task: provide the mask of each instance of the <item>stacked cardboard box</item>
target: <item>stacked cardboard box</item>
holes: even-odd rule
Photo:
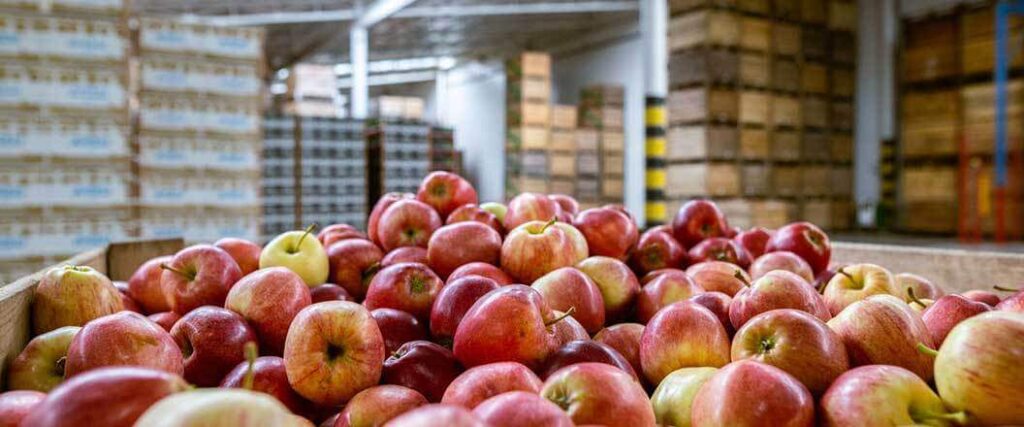
[[[263,141],[261,187],[263,207],[261,240],[266,241],[284,232],[302,228],[300,213],[296,208],[300,204],[299,185],[301,174],[296,174],[300,168],[301,150],[297,150],[296,129],[296,118],[289,116],[265,116],[263,122]]]
[[[420,122],[397,122],[378,120],[368,122],[367,129],[367,199],[374,201],[387,192],[416,192],[422,179],[430,170],[430,146],[428,140],[431,126]]]
[[[624,148],[623,117],[624,95],[624,87],[612,85],[595,85],[583,88],[580,95],[579,116],[580,127],[595,132],[598,137],[598,168],[600,180],[598,184],[600,192],[598,201],[602,203],[623,203]]]
[[[576,143],[577,109],[575,105],[554,105],[551,109],[551,125],[548,163],[550,180],[549,187],[551,193],[559,194],[574,195],[576,191],[577,167],[577,147]]]
[[[371,116],[381,119],[395,121],[422,121],[424,117],[425,103],[423,98],[415,97],[387,96],[381,96],[371,100],[370,107]]]
[[[461,173],[462,166],[460,153],[454,148],[454,132],[452,128],[442,127],[431,127],[429,135],[430,167],[430,171],[446,171],[456,173]]]
[[[506,194],[510,197],[522,192],[548,192],[549,164],[548,152],[550,137],[551,101],[551,60],[549,54],[534,52],[525,52],[506,62],[506,165],[505,182]]]
[[[341,97],[338,87],[338,77],[332,65],[305,64],[297,64],[290,69],[286,82],[287,90],[282,99],[278,99],[281,111],[290,116],[323,117],[332,118],[344,116]]]

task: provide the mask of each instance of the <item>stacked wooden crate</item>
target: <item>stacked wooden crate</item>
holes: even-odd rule
[[[461,162],[459,158],[459,154],[454,147],[454,129],[447,127],[433,126],[428,136],[430,165],[429,169],[432,171],[447,171],[457,173],[461,173]]]
[[[577,109],[575,105],[553,105],[551,109],[551,124],[549,150],[549,192],[556,194],[574,195],[576,191],[577,167],[577,147],[576,143]]]
[[[582,89],[580,95],[579,116],[580,128],[593,131],[597,136],[598,174],[600,178],[598,184],[600,191],[598,201],[603,204],[612,203],[623,204],[624,142],[623,123],[624,87],[615,85],[592,85]]]
[[[550,136],[549,130],[551,117],[551,59],[547,53],[525,52],[506,62],[506,163],[505,186],[507,196],[511,197],[522,192],[534,192],[547,193],[549,176],[548,151]]]

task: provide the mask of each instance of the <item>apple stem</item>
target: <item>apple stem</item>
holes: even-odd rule
[[[907,287],[907,294],[911,300],[912,304],[913,303],[919,304],[922,307],[926,307],[928,306],[924,303],[916,296],[914,291],[912,287]]]
[[[919,342],[917,345],[917,350],[921,353],[929,356],[934,357],[938,356],[938,351],[929,347],[924,344]]]
[[[963,410],[958,412],[942,414],[928,414],[922,417],[922,421],[927,420],[943,420],[950,421],[957,425],[968,425],[969,420],[967,415]]]
[[[173,272],[182,276],[191,281],[195,279],[195,275],[187,273],[181,270],[175,268],[165,263],[159,264],[162,269]]]
[[[243,351],[247,362],[247,369],[243,381],[243,388],[251,391],[254,385],[255,375],[254,367],[258,354],[256,342],[250,341],[245,343]]]
[[[312,233],[312,231],[316,228],[316,224],[315,223],[308,225],[305,230],[303,235],[301,236],[296,245],[296,251],[298,251],[301,246],[302,243],[305,238]]]
[[[844,270],[845,266],[844,268],[839,268],[837,271],[838,274],[841,274],[846,277],[851,281],[855,283],[856,283],[856,281],[853,276],[848,273]]]
[[[996,285],[992,287],[996,290],[1006,292],[1018,292],[1022,290],[1020,289],[1016,289],[999,285]]]
[[[570,316],[575,313],[576,310],[574,306],[571,306],[568,310],[558,317],[550,321],[546,322],[545,323],[545,327],[550,326]]]
[[[741,270],[736,270],[734,274],[734,277],[741,281],[746,287],[750,287],[751,285],[750,283],[743,274]]]
[[[543,234],[550,226],[554,225],[557,221],[557,217],[552,217],[537,234]]]

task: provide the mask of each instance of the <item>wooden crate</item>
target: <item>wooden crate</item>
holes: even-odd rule
[[[963,125],[964,140],[967,152],[974,154],[993,155],[995,147],[995,121],[982,120],[984,121],[970,121]],[[1007,124],[1007,151],[1012,152],[1019,152],[1024,151],[1024,114],[1018,113],[1008,115]]]
[[[576,151],[576,134],[578,131],[558,129],[552,129],[550,132],[550,142],[549,147],[552,152],[563,152],[572,153]]]
[[[964,85],[960,91],[960,97],[962,101],[965,122],[986,121],[995,121],[995,85],[991,83]],[[1024,80],[1013,80],[1008,83],[1006,93],[1008,115],[1016,115],[1024,112]]]
[[[852,169],[847,166],[834,166],[829,170],[830,192],[832,196],[841,196],[846,197],[852,195],[853,185],[853,178]]]
[[[620,177],[624,175],[624,170],[625,166],[624,161],[624,156],[621,154],[606,154],[601,158],[602,168],[601,172],[603,176],[609,175],[620,176]]]
[[[912,232],[951,234],[957,231],[957,204],[950,202],[909,202],[899,206],[899,226],[902,230]]]
[[[775,200],[757,200],[751,202],[751,227],[762,227],[772,229],[777,229],[795,220],[796,205],[790,202]]]
[[[732,8],[736,6],[737,0],[670,0],[668,3],[671,16],[672,15],[676,15],[682,12],[688,12],[696,8],[711,7],[715,7]]]
[[[832,205],[832,229],[837,231],[842,230],[848,230],[853,228],[854,207],[852,201],[843,199],[844,200],[833,200]]]
[[[903,80],[910,83],[935,80],[953,76],[958,72],[956,61],[955,44],[949,47],[945,46],[925,47],[905,50],[903,54],[902,73]]]
[[[783,131],[777,130],[772,133],[771,140],[771,156],[773,160],[782,161],[795,161],[801,159],[801,144],[800,133],[795,131]]]
[[[506,109],[506,124],[511,127],[518,126],[536,126],[545,127],[549,126],[551,118],[551,109],[549,105],[545,103],[531,102],[526,102],[522,103],[517,103],[509,104]]]
[[[816,165],[803,165],[801,172],[801,194],[806,197],[811,197],[826,196],[830,194],[830,186],[831,182],[830,171],[830,166]]]
[[[960,73],[967,76],[984,75],[991,74],[994,68],[995,62],[995,40],[991,36],[985,37],[964,39],[959,46],[961,58],[960,67]],[[1008,46],[1021,46],[1024,42],[1024,34],[1018,32],[1011,35],[1008,41]],[[1012,69],[1016,69],[1024,66],[1024,56],[1018,54],[1012,56],[1009,64]]]
[[[669,124],[681,124],[697,122],[713,121],[736,122],[739,113],[738,96],[736,91],[724,89],[710,88],[694,88],[674,91],[669,94],[667,104],[668,108]]]
[[[852,97],[854,94],[854,71],[850,69],[840,68],[834,68],[830,70],[831,75],[832,95],[840,97]]]
[[[801,68],[801,89],[805,92],[813,94],[825,94],[829,91],[828,78],[828,69],[826,65],[812,62],[805,62]]]
[[[850,130],[853,128],[854,120],[854,116],[853,103],[846,101],[832,101],[830,108],[830,119],[832,128],[839,130]]]
[[[858,14],[856,1],[838,0],[831,0],[829,3],[829,9],[828,13],[829,17],[828,27],[833,30],[847,31],[852,32],[857,31],[857,18]]]
[[[624,193],[624,183],[622,177],[603,177],[601,183],[601,193],[604,198],[618,199],[621,200]]]
[[[551,107],[551,126],[553,129],[566,130],[571,130],[577,128],[577,106],[573,105],[555,105]]]
[[[736,158],[739,144],[739,132],[735,127],[729,126],[703,125],[695,125],[693,126],[683,126],[670,128],[667,133],[667,148],[666,159],[670,161],[716,160],[726,160]]]
[[[801,71],[796,61],[776,59],[773,64],[772,76],[773,88],[780,91],[791,92],[796,92],[800,90],[801,82]]]
[[[953,166],[907,166],[901,171],[900,192],[902,199],[905,203],[926,202],[955,203],[957,190],[957,169]]]
[[[940,122],[930,123],[919,123],[904,123],[901,128],[901,155],[906,158],[923,158],[954,155],[958,153],[957,142],[958,128],[955,123],[944,123]]]
[[[574,177],[576,174],[576,155],[573,153],[551,153],[549,159],[549,175],[553,177]]]
[[[604,106],[600,107],[580,107],[579,112],[579,122],[582,127],[608,129],[622,129],[624,117],[622,107],[616,106]]]
[[[600,185],[600,180],[597,178],[586,178],[584,179],[577,179],[575,186],[575,196],[581,201],[590,201],[599,199],[601,194]]]
[[[855,63],[856,57],[856,38],[853,33],[841,32],[832,32],[830,35],[830,48],[832,61],[836,63],[851,65]]]
[[[756,17],[745,16],[740,19],[740,33],[739,46],[744,49],[768,52],[771,48],[772,40],[772,24],[770,20]]]
[[[621,130],[603,130],[600,135],[600,151],[605,152],[619,153],[624,152],[625,136]]]
[[[509,127],[507,132],[506,145],[509,149],[516,150],[522,149],[525,150],[544,150],[548,148],[549,138],[549,130],[545,127],[525,126],[519,127]]]
[[[826,24],[828,16],[827,3],[822,0],[801,0],[801,21],[814,24]]]
[[[709,48],[699,48],[694,50],[674,53],[669,59],[669,83],[671,87],[686,86],[701,83],[735,83],[741,72],[740,58],[736,52],[723,49]]]
[[[511,104],[527,102],[543,103],[546,104],[550,102],[552,92],[550,80],[543,80],[531,78],[524,78],[522,79],[511,79],[507,80],[506,89],[506,98],[507,104]]]
[[[549,54],[540,52],[523,52],[517,56],[506,61],[505,68],[507,76],[511,79],[516,79],[526,77],[532,77],[544,79],[550,79],[551,73],[551,58]]]
[[[801,48],[804,58],[811,59],[822,60],[828,58],[829,52],[828,44],[829,42],[829,36],[827,31],[818,28],[810,27],[806,27],[802,29],[801,38]]]
[[[739,168],[736,164],[716,163],[699,163],[697,164],[670,164],[667,169],[668,184],[666,190],[666,196],[670,198],[708,196],[719,197],[736,196],[740,194],[740,173]]]
[[[838,162],[848,162],[853,160],[853,139],[850,135],[838,134],[831,135],[829,144],[831,148],[832,160]]]
[[[764,160],[769,158],[771,152],[771,148],[768,131],[763,129],[741,129],[739,132],[739,150],[740,158],[748,160]]]
[[[743,85],[757,87],[767,87],[770,82],[770,75],[771,68],[769,64],[769,56],[765,54],[753,52],[744,52],[739,55],[739,80]]]
[[[822,132],[806,131],[802,134],[801,149],[801,159],[809,161],[827,161],[831,159],[831,151],[829,145],[829,135]]]
[[[506,189],[511,191],[515,194],[527,192],[544,193],[549,193],[548,181],[550,181],[546,178],[526,177],[520,177],[512,180],[512,187]]]
[[[832,212],[832,202],[828,200],[808,200],[801,203],[800,216],[800,220],[810,222],[826,230],[832,230],[833,226],[832,221],[833,217]]]
[[[772,3],[773,16],[777,18],[789,20],[799,20],[801,16],[801,0],[773,0]]]
[[[763,15],[768,14],[771,10],[771,0],[736,0],[736,8],[739,10],[750,13]]]
[[[770,171],[772,188],[775,196],[786,197],[795,197],[801,195],[801,186],[802,178],[800,167],[789,165],[774,165]]]
[[[581,152],[577,154],[576,159],[577,164],[576,169],[577,174],[585,176],[600,176],[600,156],[595,152]]]
[[[779,95],[775,95],[772,99],[772,125],[779,126],[796,127],[801,124],[801,107],[799,98],[793,96]]]
[[[549,172],[549,158],[547,150],[525,150],[516,155],[508,155],[507,159],[509,164],[518,162],[520,171],[524,174],[531,177],[538,177],[543,178],[548,176]]]
[[[574,132],[575,148],[580,151],[597,151],[600,147],[600,139],[599,132],[595,129],[590,129],[582,128],[577,130]]]
[[[746,164],[741,167],[742,178],[742,194],[745,196],[751,196],[756,197],[765,196],[770,193],[770,184],[769,167],[765,164]]]
[[[556,194],[571,195],[575,194],[576,189],[575,180],[573,179],[560,179],[556,177],[549,181],[549,190],[552,194]]]
[[[793,56],[798,55],[801,51],[801,42],[802,38],[800,26],[778,22],[773,25],[772,42],[772,52],[779,55]]]
[[[744,90],[740,92],[739,99],[740,106],[739,119],[740,123],[745,124],[763,125],[768,123],[769,107],[769,103],[770,95],[766,92],[760,91]]]
[[[625,90],[623,86],[614,84],[593,84],[585,87],[580,90],[580,107],[603,106],[617,106],[622,107],[624,103]]]
[[[700,10],[672,18],[669,23],[668,47],[670,52],[704,46],[722,46],[729,47],[738,45],[740,38],[740,21],[738,16],[730,12],[718,10]]]

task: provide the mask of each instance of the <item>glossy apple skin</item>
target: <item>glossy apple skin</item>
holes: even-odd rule
[[[587,275],[572,267],[563,267],[549,273],[534,281],[531,287],[539,292],[552,309],[565,312],[572,308],[576,309],[572,316],[590,333],[595,333],[603,327],[605,319],[605,305],[599,288]]]
[[[378,246],[382,246],[381,241],[378,235],[379,221],[385,210],[397,201],[405,199],[415,199],[414,194],[406,193],[391,192],[384,195],[376,202],[370,213],[367,220],[367,234],[370,240]]]
[[[635,309],[635,302],[640,292],[639,282],[635,275],[626,264],[614,258],[599,256],[586,258],[575,267],[592,279],[601,292],[605,307],[605,318],[608,323],[616,323],[630,317]]]
[[[923,415],[942,416],[949,412],[940,399],[923,380],[912,372],[899,367],[883,365],[870,365],[856,368],[845,373],[836,380],[820,400],[820,417],[828,426],[845,427],[876,425],[923,425],[948,426],[959,425],[940,418],[931,418]]]
[[[447,283],[451,283],[460,278],[472,275],[481,276],[493,280],[500,286],[512,284],[516,282],[508,274],[496,266],[486,263],[474,262],[462,266],[458,268],[448,276]]]
[[[430,427],[437,426],[460,427],[489,427],[469,410],[458,406],[442,404],[428,404],[409,411],[387,422],[383,427]]]
[[[256,335],[241,316],[227,309],[211,306],[205,306],[193,310],[184,316],[172,327],[170,334],[184,355],[184,377],[188,382],[201,387],[213,387],[218,385],[226,374],[232,370],[237,364],[245,360],[244,349],[247,342],[257,343]]]
[[[970,290],[961,294],[963,297],[973,301],[984,303],[994,307],[1001,302],[1001,298],[993,292],[981,290]]]
[[[264,393],[274,397],[291,411],[297,414],[306,414],[313,404],[294,391],[288,381],[284,359],[277,356],[263,356],[257,358],[253,364],[253,384],[252,391]],[[222,380],[220,387],[225,388],[243,388],[245,375],[248,371],[248,362],[241,362],[232,369]]]
[[[130,296],[127,282],[118,281],[113,282],[113,284],[118,291],[122,302],[123,310],[132,311],[137,313],[144,314],[144,311],[138,303]]]
[[[501,235],[491,228],[483,224],[475,222],[463,222],[444,226],[435,231],[428,243],[428,266],[443,279],[459,267],[474,262],[483,262],[496,265],[500,260],[502,241]]]
[[[200,426],[209,427],[255,426],[294,427],[313,427],[312,423],[306,419],[291,413],[277,400],[265,394],[241,389],[218,389],[195,389],[188,393],[179,393],[162,399],[148,409],[137,421],[137,426],[160,427]]]
[[[692,200],[683,205],[677,213],[672,222],[673,235],[684,248],[691,248],[703,240],[712,237],[723,237],[729,227],[723,214],[713,202],[706,200]]]
[[[433,232],[442,226],[442,221],[436,210],[430,206],[417,200],[410,200],[402,199],[389,206],[380,217],[377,228],[377,232],[382,249],[389,252],[399,247],[412,246],[425,248]]]
[[[640,357],[643,373],[652,384],[659,384],[662,379],[670,373],[680,368],[700,366],[721,367],[729,362],[730,344],[728,334],[716,316],[709,309],[692,302],[684,301],[671,304],[657,313],[646,326],[640,341]]]
[[[386,384],[393,384],[407,387],[419,392],[431,402],[440,402],[449,384],[463,372],[462,367],[450,350],[432,342],[423,340],[409,342],[404,344],[384,361],[382,382]]]
[[[432,271],[426,265],[415,263],[401,263],[386,267],[376,274],[370,284],[363,304],[370,310],[381,308],[391,308],[408,312],[422,321],[428,321],[433,302],[445,283]]]
[[[610,427],[651,426],[655,424],[654,413],[645,391],[635,379],[618,368],[602,363],[585,362],[569,366],[554,373],[546,380],[540,394],[566,411],[576,425],[589,424],[600,424]]]
[[[798,275],[812,285],[815,281],[815,276],[809,264],[802,258],[791,252],[785,251],[778,251],[765,254],[757,258],[750,266],[749,271],[751,278],[755,280],[774,270],[783,270],[791,272]]]
[[[849,356],[851,366],[860,366],[874,364],[884,364],[903,367],[915,373],[925,380],[930,381],[933,375],[934,358],[917,350],[918,343],[934,349],[931,336],[921,318],[900,299],[891,295],[875,295],[851,305],[827,323],[841,338]]]
[[[601,330],[593,337],[594,341],[602,343],[607,345],[614,349],[628,361],[633,369],[638,374],[642,372],[642,368],[639,355],[640,351],[640,341],[645,327],[641,324],[633,323],[620,323]]]
[[[65,326],[32,338],[26,346],[10,364],[6,373],[8,390],[27,390],[43,392],[48,392],[64,381],[64,364],[68,349],[72,340],[82,328],[75,326]]]
[[[644,284],[640,292],[637,302],[637,316],[641,323],[646,323],[662,308],[670,304],[688,299],[693,296],[704,292],[704,290],[695,284],[691,278],[684,274],[663,274]]]
[[[590,254],[597,256],[606,256],[624,261],[628,259],[631,252],[636,245],[639,238],[639,234],[636,224],[627,216],[619,211],[608,208],[595,208],[582,211],[573,219],[573,224],[585,237],[588,244]]]
[[[1017,293],[1003,300],[995,306],[995,310],[1014,312],[1024,314],[1024,291],[1018,291]]]
[[[771,231],[761,227],[754,227],[750,229],[740,232],[732,239],[745,249],[752,258],[758,258],[764,254],[768,242],[771,238]]]
[[[676,370],[663,379],[652,394],[651,401],[658,425],[667,425],[679,427],[687,427],[691,425],[691,412],[693,400],[700,387],[718,371],[718,369],[709,367],[695,367]]]
[[[495,215],[496,218],[503,223],[507,212],[507,206],[501,203],[493,202],[487,202],[480,204],[480,208]]]
[[[686,269],[686,274],[690,276],[696,284],[708,292],[720,292],[732,297],[738,292],[745,287],[745,283],[749,283],[752,279],[745,271],[734,264],[718,261],[709,261],[695,264]],[[745,280],[741,280],[735,277],[738,271]]]
[[[670,232],[660,230],[649,230],[641,235],[635,249],[630,257],[630,264],[634,270],[641,274],[645,274],[656,270],[668,268],[682,268],[687,260],[686,250],[675,239]]]
[[[589,256],[589,248],[585,237],[581,232],[568,222],[559,221],[554,223],[551,227],[562,230],[566,235],[571,243],[572,251],[576,264]]]
[[[259,257],[262,250],[262,247],[248,240],[237,238],[222,238],[214,243],[214,246],[220,248],[226,252],[235,260],[239,267],[243,276],[255,271],[259,268]]]
[[[840,337],[818,318],[803,311],[791,309],[777,309],[760,314],[752,318],[742,327],[738,329],[732,343],[731,354],[731,361],[753,360],[777,367],[788,373],[804,384],[813,395],[818,396],[822,395],[833,381],[849,368],[849,362],[846,350]]]
[[[493,280],[482,276],[470,275],[449,281],[440,291],[432,306],[429,323],[431,336],[437,341],[447,345],[451,344],[458,326],[465,315],[476,301],[491,291],[497,290],[500,286]]]
[[[484,295],[470,309],[459,324],[454,337],[453,348],[454,354],[465,367],[472,367],[496,362],[511,361],[518,362],[532,368],[538,368],[557,345],[553,330],[546,323],[554,321],[555,315],[538,292],[524,285],[508,285]]]
[[[949,333],[957,324],[970,317],[992,310],[988,304],[969,300],[959,295],[952,294],[941,297],[924,311],[921,318],[928,330],[936,347],[941,345]]]
[[[784,270],[775,270],[756,280],[749,287],[742,290],[735,295],[730,306],[730,321],[737,330],[753,317],[770,310],[788,308],[800,310],[811,314],[823,321],[828,321],[832,317],[827,306],[822,298],[811,285],[798,275]]]
[[[437,210],[441,217],[446,217],[457,208],[464,205],[478,203],[477,193],[471,184],[460,176],[449,172],[441,171],[436,171],[427,175],[421,183],[416,195],[417,200],[425,203]]]
[[[128,295],[139,304],[145,313],[157,313],[171,310],[170,302],[161,285],[161,279],[163,271],[160,265],[171,261],[173,256],[161,256],[145,262],[133,273],[128,282]]]
[[[907,288],[913,288],[914,296],[920,299],[927,299],[936,300],[942,297],[945,293],[938,285],[926,278],[915,274],[907,273],[899,273],[894,276],[894,278],[899,295],[903,296],[905,301],[909,303],[911,302]]]
[[[814,400],[809,391],[795,378],[778,368],[755,361],[746,360],[731,363],[718,371],[701,387],[694,398],[690,425],[697,427],[706,426],[803,426],[810,427],[814,425]],[[750,402],[757,402],[756,406]]]
[[[92,425],[110,427],[131,427],[142,414],[152,405],[166,396],[187,390],[188,384],[179,376],[156,370],[136,367],[109,367],[94,370],[72,378],[51,392],[22,422],[21,426],[27,427]]]
[[[92,320],[124,310],[120,293],[108,278],[90,267],[82,266],[61,266],[48,269],[40,279],[34,293],[34,299],[32,303],[32,322],[34,334],[38,335],[65,326],[81,326]]]
[[[182,316],[172,311],[167,311],[169,312],[164,312],[152,314],[146,317],[150,320],[162,327],[165,331],[170,332],[173,326]]]
[[[292,387],[301,395],[319,405],[334,406],[344,403],[360,391],[379,383],[385,353],[383,338],[379,328],[367,309],[358,304],[344,301],[333,301],[311,305],[300,311],[293,321],[285,343],[284,356],[287,376]]]
[[[225,307],[241,315],[254,330],[258,338],[262,353],[270,355],[280,355],[284,348],[285,340],[292,321],[301,310],[310,305],[312,300],[308,287],[299,275],[284,267],[273,267],[262,269],[244,277],[233,287],[228,295]]]
[[[519,283],[531,283],[546,274],[559,268],[571,266],[579,260],[571,235],[561,228],[550,222],[531,221],[515,229],[511,230],[503,243],[501,248],[500,261],[501,268]]]
[[[500,220],[493,214],[474,204],[468,204],[459,207],[449,214],[445,222],[446,225],[456,224],[455,223],[471,221],[481,223],[491,228],[499,234],[504,234],[505,230]]]
[[[583,326],[570,315],[564,312],[556,310],[552,310],[554,318],[562,318],[548,327],[553,332],[554,340],[554,348],[558,348],[572,341],[581,340],[586,340],[590,339],[590,335]]]
[[[0,427],[18,427],[22,420],[38,405],[46,398],[46,394],[38,391],[20,390],[10,391],[0,394]]]
[[[639,382],[639,377],[627,360],[612,347],[597,341],[585,339],[568,342],[549,356],[540,372],[542,378],[547,378],[558,370],[574,364],[587,362],[602,363],[617,367]]]
[[[442,403],[456,405],[471,409],[475,408],[478,404],[490,398],[503,393],[514,391],[523,391],[536,394],[541,390],[543,383],[534,372],[524,365],[516,362],[499,362],[479,366],[468,369],[450,383],[442,398]]]
[[[720,321],[730,337],[736,332],[729,317],[729,310],[731,306],[732,300],[728,295],[720,292],[705,292],[692,296],[687,300],[703,306],[711,311]]]
[[[888,270],[880,266],[872,264],[858,264],[841,268],[846,274],[838,273],[831,278],[822,294],[830,311],[834,316],[853,303],[863,300],[872,295],[894,295],[902,297],[896,287],[894,278]]]
[[[330,425],[336,427],[374,427],[379,426],[396,417],[415,408],[428,404],[427,399],[417,391],[406,387],[395,385],[381,385],[366,389],[357,394],[347,403],[335,422]]]
[[[983,425],[1017,425],[1024,419],[1024,406],[1020,405],[1024,398],[1024,364],[1021,364],[1021,348],[1019,344],[1024,341],[1024,316],[1017,313],[1001,311],[992,311],[975,316],[962,322],[952,330],[941,347],[935,361],[935,383],[939,394],[950,409],[966,411]]]
[[[268,242],[261,253],[259,267],[263,269],[271,267],[285,267],[294,272],[305,282],[308,287],[315,287],[326,282],[330,272],[330,262],[325,248],[318,239],[311,235],[312,227],[304,231],[291,231],[283,233]]]
[[[379,308],[371,311],[370,313],[378,326],[384,339],[385,349],[385,354],[390,355],[396,351],[406,343],[413,341],[427,339],[427,334],[425,328],[417,318],[406,312],[389,308]]]
[[[69,345],[66,366],[66,377],[71,378],[87,371],[107,366],[133,366],[146,367],[171,373],[180,376],[183,372],[183,364],[182,353],[168,332],[138,313],[124,311],[97,319],[87,324],[76,334]]]
[[[329,301],[355,301],[355,299],[343,288],[335,284],[329,283],[324,284],[309,289],[311,299],[311,303],[315,303]]]
[[[574,217],[580,212],[580,207],[578,201],[574,198],[570,196],[562,194],[552,194],[547,196],[559,205],[562,211]]]
[[[787,225],[775,231],[767,245],[766,252],[785,251],[793,252],[808,262],[816,275],[827,268],[831,259],[831,245],[828,235],[815,225],[808,222],[796,222]]]
[[[384,254],[380,249],[370,241],[359,239],[348,239],[329,246],[326,253],[330,264],[329,281],[343,288],[357,301],[361,301],[365,296],[366,290],[375,273],[379,270]]]
[[[427,251],[425,248],[419,247],[408,246],[394,249],[386,254],[380,263],[382,268],[401,263],[418,263],[426,265],[428,261]]]
[[[336,243],[341,241],[353,239],[370,240],[368,236],[349,224],[332,224],[325,227],[318,232],[317,238],[325,249]]]
[[[574,427],[571,418],[558,406],[534,393],[515,391],[498,395],[487,400],[478,405],[473,411],[482,421],[492,427]]]
[[[557,203],[545,195],[536,193],[522,193],[509,201],[503,223],[505,229],[511,231],[523,224],[533,221],[539,221],[545,223],[558,216],[561,210]]]
[[[229,291],[242,276],[241,271],[234,259],[226,252],[211,245],[194,245],[178,252],[167,265],[176,270],[186,273],[188,278],[174,271],[164,270],[161,277],[161,285],[170,302],[172,311],[183,315],[194,309],[204,305],[223,306]]]
[[[741,268],[746,269],[750,266],[752,260],[750,256],[739,244],[732,240],[724,237],[714,237],[703,240],[688,251],[688,257],[689,261],[696,263],[708,261],[719,261],[731,263],[737,265]]]

